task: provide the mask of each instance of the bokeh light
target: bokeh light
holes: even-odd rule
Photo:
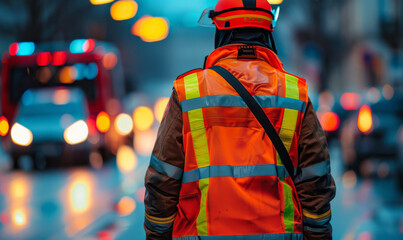
[[[52,64],[58,66],[60,66],[65,64],[67,60],[67,53],[64,51],[58,51],[53,53]]]
[[[122,145],[124,146],[119,147],[117,154],[117,165],[120,171],[124,173],[128,173],[134,171],[137,165],[137,157],[134,152],[132,148],[128,146]]]
[[[24,176],[21,176],[11,181],[11,182],[9,186],[10,190],[10,196],[14,201],[17,199],[24,199],[28,197],[30,188],[32,188],[29,186],[31,186],[28,178]]]
[[[37,74],[37,78],[40,83],[45,84],[49,83],[52,77],[52,72],[50,68],[48,67],[44,67],[39,69],[38,68]]]
[[[103,111],[99,113],[96,119],[96,125],[98,130],[102,133],[106,133],[110,128],[110,118],[108,114],[105,112]]]
[[[367,100],[372,103],[376,103],[380,101],[381,97],[381,93],[380,92],[377,88],[373,87],[369,89],[366,95]]]
[[[7,214],[5,213],[1,213],[0,216],[0,223],[3,225],[7,225],[9,222],[9,218]]]
[[[33,137],[32,133],[30,130],[18,123],[15,123],[12,128],[11,131],[11,135],[12,141],[16,144],[23,146],[28,146],[32,143]]]
[[[131,214],[136,208],[136,203],[133,198],[126,196],[119,201],[116,207],[118,212],[120,216],[127,216]]]
[[[165,112],[165,110],[168,104],[169,100],[169,98],[166,97],[158,99],[155,105],[154,110],[155,117],[158,122],[161,122]]]
[[[345,235],[343,239],[344,240],[354,240],[355,236],[355,235],[351,233],[346,235]]]
[[[17,50],[16,55],[19,56],[27,56],[32,55],[35,51],[35,43],[31,42],[21,42],[17,44]],[[10,52],[11,54],[11,51]]]
[[[358,235],[358,240],[371,240],[372,238],[371,234],[368,232],[363,232]]]
[[[112,234],[110,232],[106,231],[100,231],[97,233],[97,237],[99,237],[95,239],[99,240],[113,240],[114,238]],[[94,240],[93,238],[92,240]]]
[[[90,174],[86,172],[78,172],[73,177],[72,181],[69,185],[68,190],[68,194],[69,204],[73,213],[82,213],[86,211],[90,208],[92,200],[93,192],[93,182],[92,178]]]
[[[72,188],[72,199],[74,207],[77,211],[77,212],[81,212],[86,210],[89,206],[89,202],[87,199],[89,198],[89,194],[88,187],[85,182],[75,182]]]
[[[90,52],[94,50],[96,44],[94,39],[88,39],[84,42],[83,47],[83,51],[86,53]]]
[[[126,20],[132,18],[136,15],[138,9],[138,5],[135,1],[131,0],[122,0],[115,2],[111,7],[110,12],[111,16],[114,20],[119,21]]]
[[[19,208],[14,210],[13,210],[11,214],[12,216],[12,221],[14,225],[18,227],[22,227],[26,225],[27,223],[27,214],[25,210],[21,208]]]
[[[90,3],[94,5],[100,5],[110,3],[114,1],[115,0],[90,0]]]
[[[134,141],[134,148],[136,152],[140,155],[145,156],[149,156],[151,153],[153,149],[157,134],[157,130],[155,130],[150,129],[146,131],[136,131]]]
[[[9,130],[9,124],[7,119],[3,116],[1,116],[0,119],[0,136],[4,136],[7,135],[7,134]]]
[[[335,131],[339,128],[340,124],[340,120],[339,116],[335,113],[331,112],[326,112],[324,113],[318,113],[318,117],[324,131]]]
[[[133,114],[133,119],[135,128],[138,130],[144,131],[150,129],[154,122],[154,116],[152,111],[150,108],[143,106],[141,106],[136,109]]]
[[[350,170],[350,171],[345,172],[342,178],[343,185],[346,189],[350,189],[354,187],[357,183],[357,176],[355,172]]]
[[[54,92],[53,99],[54,104],[59,105],[63,105],[67,104],[70,100],[70,91],[66,89],[58,89]]]
[[[340,101],[340,103],[343,108],[344,109],[348,111],[353,111],[358,109],[360,105],[362,100],[360,96],[356,93],[345,93],[341,96]]]
[[[329,91],[325,91],[321,93],[319,97],[319,104],[322,105],[326,105],[330,108],[332,108],[334,104],[335,101],[334,98],[333,94]]]
[[[143,41],[148,42],[155,42],[160,41],[164,39],[168,36],[169,32],[169,25],[166,19],[159,17],[144,16],[135,23],[132,28],[132,34],[133,34],[140,37]]]
[[[18,53],[19,49],[19,45],[18,43],[15,43],[11,44],[9,48],[9,52],[11,56],[14,56]]]
[[[60,82],[64,84],[70,84],[74,82],[77,77],[78,73],[77,74],[77,69],[73,66],[63,67],[59,74]]]
[[[87,139],[89,131],[86,122],[82,120],[79,120],[67,128],[66,129],[64,133],[64,138],[67,143],[71,145],[73,145],[78,144],[83,142]]]
[[[393,98],[394,94],[394,90],[392,86],[388,84],[386,84],[383,88],[382,93],[385,99],[389,100]]]
[[[368,133],[372,128],[373,124],[372,112],[370,107],[367,105],[363,105],[365,106],[362,106],[359,112],[358,117],[357,125],[360,131],[364,133]]]
[[[105,54],[102,60],[103,65],[107,70],[111,70],[112,69],[117,65],[118,59],[116,55],[112,52]]]
[[[122,135],[126,135],[130,133],[133,129],[133,122],[130,116],[127,114],[121,113],[123,114],[119,114],[115,121],[115,128],[117,129],[118,133]]]
[[[96,63],[89,63],[86,68],[85,71],[84,76],[85,74],[85,78],[89,79],[93,79],[97,77],[98,73],[98,67]]]
[[[38,66],[45,66],[50,64],[52,60],[52,56],[50,52],[43,52],[38,54],[37,59],[36,61]]]

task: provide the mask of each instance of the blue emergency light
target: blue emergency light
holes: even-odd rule
[[[70,45],[70,52],[73,53],[82,53],[86,52],[84,50],[84,45],[87,40],[88,39],[75,39],[77,40],[73,40]]]
[[[35,44],[32,42],[20,42],[22,43],[18,43],[18,49],[16,55],[19,56],[25,56],[32,55],[35,51]]]

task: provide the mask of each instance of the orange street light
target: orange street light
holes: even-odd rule
[[[143,41],[148,42],[155,42],[160,41],[164,39],[168,36],[169,32],[169,25],[166,19],[159,17],[144,16],[135,23],[132,28],[132,34],[140,37]]]
[[[111,7],[110,12],[113,19],[117,21],[121,21],[133,18],[136,14],[138,9],[138,5],[135,1],[131,0],[122,0],[115,2]]]

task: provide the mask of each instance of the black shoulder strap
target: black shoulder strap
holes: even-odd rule
[[[274,145],[284,165],[290,176],[294,179],[294,168],[290,157],[282,141],[276,131],[274,127],[265,113],[262,108],[256,100],[247,90],[237,78],[227,70],[225,68],[218,66],[214,66],[210,68],[210,69],[216,72],[224,78],[238,93],[250,109],[256,118],[262,126]]]

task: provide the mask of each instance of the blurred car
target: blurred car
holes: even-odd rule
[[[85,162],[90,154],[92,148],[97,149],[88,140],[89,131],[86,122],[89,114],[88,107],[85,96],[81,89],[77,88],[47,88],[39,89],[27,90],[22,97],[18,105],[15,121],[11,123],[11,129],[10,134],[5,141],[6,148],[11,155],[16,168],[23,163],[21,161],[28,158],[35,161],[35,166],[39,168],[43,168],[47,165],[53,165],[56,163],[51,161],[70,163],[74,162]]]
[[[389,100],[384,98],[372,104],[365,104],[360,107],[359,111],[356,111],[355,115],[347,120],[343,126],[340,139],[344,158],[347,168],[354,170],[360,175],[369,176],[375,173],[379,176],[384,177],[390,173],[390,169],[389,165],[379,164],[380,163],[391,160],[396,160],[398,156],[398,128],[403,122],[403,96],[396,94]],[[378,166],[374,165],[374,159],[378,162]]]
[[[27,111],[24,106],[24,97],[30,94],[36,94],[39,100],[41,94],[52,96],[58,88],[64,88],[70,95],[74,94],[78,96],[77,89],[81,90],[83,97],[79,98],[81,102],[74,101],[63,107],[54,107],[44,112],[38,111],[36,116],[34,111],[29,117],[38,119],[34,124],[38,124],[33,131],[40,128],[45,129],[47,124],[46,120],[55,115],[60,116],[64,114],[72,115],[74,119],[81,119],[88,129],[89,135],[88,141],[94,146],[99,146],[96,150],[106,159],[112,154],[116,154],[119,147],[124,144],[132,145],[133,138],[132,133],[133,125],[131,117],[123,112],[121,102],[125,92],[122,66],[120,61],[119,52],[115,46],[109,43],[99,42],[92,39],[77,39],[70,42],[36,44],[32,42],[24,42],[11,44],[8,52],[3,55],[1,110],[0,135],[7,139],[11,139],[10,134],[15,123],[25,116]],[[76,113],[72,114],[68,106],[74,103],[87,106],[82,110],[89,116],[82,116]],[[37,136],[45,136],[50,139],[55,135],[59,136],[58,131],[65,131],[58,128],[55,132],[42,130],[33,135],[33,142]],[[51,153],[50,148],[33,148],[33,156],[41,156]],[[10,147],[10,141],[5,140],[3,144],[5,149],[16,156],[18,151],[13,151]],[[36,105],[31,107],[40,108],[45,106]],[[62,96],[59,100],[55,101],[64,101]],[[50,90],[43,92],[39,90]]]

